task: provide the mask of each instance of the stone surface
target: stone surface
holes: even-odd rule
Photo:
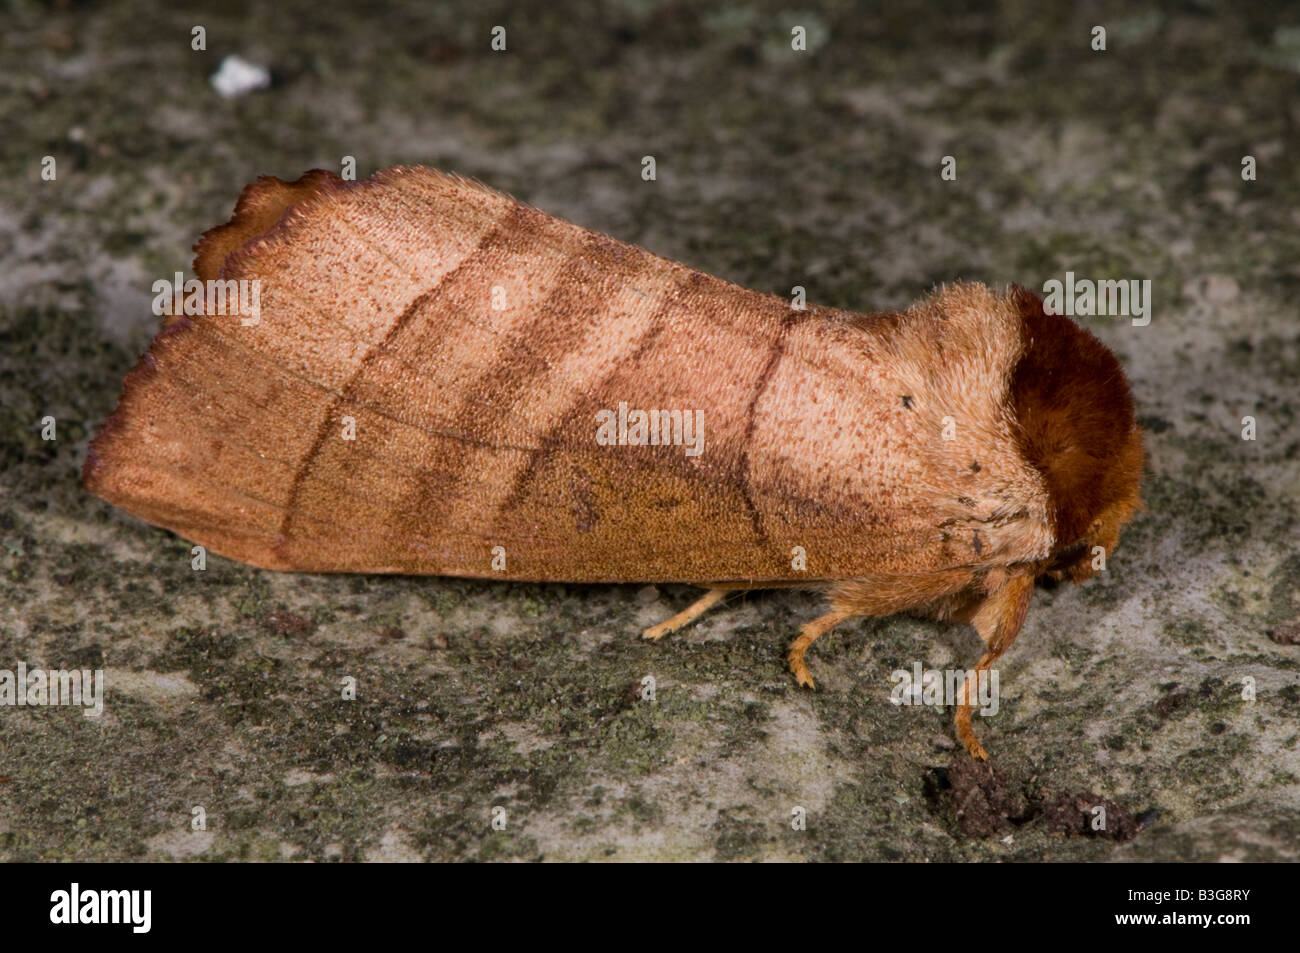
[[[717,6],[622,0],[594,15],[565,2],[507,14],[505,6],[411,4],[379,18],[295,0],[233,16],[203,13],[207,51],[190,49],[194,14],[152,6],[13,3],[0,42],[0,261],[0,665],[106,668],[109,694],[99,720],[65,708],[0,708],[0,859],[296,859],[1295,860],[1300,850],[1300,652],[1268,634],[1300,621],[1300,319],[1300,226],[1296,24],[1219,1],[1132,7],[1108,25],[1108,50],[1089,49],[1094,14],[1024,2],[966,5],[963,14],[860,13],[841,3],[804,15],[777,3]],[[548,211],[753,288],[865,311],[903,306],[943,280],[1042,283],[1063,274],[1152,280],[1152,322],[1084,318],[1127,366],[1149,440],[1145,508],[1097,580],[1036,593],[1025,630],[1001,667],[1001,713],[976,726],[1014,792],[1093,792],[1147,822],[1133,840],[1062,836],[1041,823],[987,837],[968,837],[924,779],[953,760],[949,712],[889,705],[893,669],[971,665],[979,652],[973,630],[900,618],[858,621],[822,638],[809,657],[819,690],[801,691],[783,667],[785,645],[821,604],[813,593],[749,593],[655,646],[636,634],[694,597],[688,587],[522,585],[440,579],[277,575],[212,557],[204,574],[189,570],[189,544],[87,497],[77,481],[87,442],[155,328],[150,284],[189,267],[189,247],[255,176],[338,167],[347,155],[364,175],[394,163],[424,163],[478,177]],[[208,79],[230,53],[272,67],[272,87],[223,101]],[[789,50],[791,26],[807,26],[809,52]],[[488,49],[494,24],[507,26],[508,53]],[[658,181],[641,181],[642,156],[657,157]],[[57,418],[58,441],[41,440],[44,416]],[[57,180],[41,181],[43,156],[57,158]],[[1258,180],[1241,180],[1244,155],[1256,157]],[[653,704],[638,696],[645,675],[657,679]],[[957,181],[939,178],[945,155],[956,158]],[[1241,440],[1243,416],[1257,419],[1257,440]],[[343,678],[357,679],[356,701],[340,700]],[[207,831],[190,830],[195,806],[205,809]]]

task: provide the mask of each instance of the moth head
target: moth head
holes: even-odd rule
[[[1012,377],[1012,394],[1019,449],[1045,479],[1057,545],[1042,569],[1054,578],[1082,581],[1098,571],[1117,545],[1121,530],[1140,506],[1139,488],[1144,458],[1142,437],[1125,373],[1115,357],[1098,338],[1063,315],[1046,314],[1040,296],[1016,286],[1011,298],[1021,317],[1022,352]]]

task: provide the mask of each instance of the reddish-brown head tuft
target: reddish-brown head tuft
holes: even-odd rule
[[[1079,581],[1092,575],[1093,546],[1102,546],[1108,555],[1118,541],[1120,531],[1139,506],[1139,487],[1144,458],[1141,431],[1137,424],[1127,380],[1119,362],[1099,339],[1064,316],[1045,313],[1040,297],[1018,286],[1012,296],[1022,316],[1025,349],[1013,375],[1012,388],[1020,449],[1045,478],[1052,507],[1057,548],[1049,568],[1053,575]]]

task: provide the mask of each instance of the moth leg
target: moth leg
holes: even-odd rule
[[[706,593],[690,606],[660,624],[645,629],[642,634],[644,638],[654,641],[689,624],[721,600],[732,589],[722,588],[709,588]]]
[[[1033,576],[1026,574],[1011,577],[975,608],[970,619],[986,646],[986,650],[973,672],[968,673],[962,687],[954,720],[957,736],[975,760],[988,760],[988,755],[975,736],[971,726],[972,698],[977,696],[979,673],[986,672],[1014,641],[1023,624],[1033,588]]]
[[[856,613],[844,611],[832,611],[802,626],[800,636],[791,644],[788,654],[788,664],[799,685],[809,688],[815,688],[815,684],[804,661],[805,652],[817,638],[841,622],[853,617]]]

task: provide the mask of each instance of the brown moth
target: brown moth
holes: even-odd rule
[[[1144,451],[1125,375],[1105,345],[1026,291],[962,284],[944,287],[901,313],[856,314],[756,293],[547,215],[473,181],[424,168],[393,168],[357,183],[317,170],[290,184],[266,176],[244,190],[230,222],[207,232],[196,246],[195,273],[202,282],[259,281],[261,313],[255,323],[213,313],[170,317],[124,385],[120,402],[89,449],[83,480],[93,494],[220,554],[266,569],[314,572],[409,573],[547,581],[698,583],[710,589],[696,604],[644,634],[653,639],[689,623],[731,590],[799,585],[826,591],[830,611],[804,626],[789,652],[789,667],[802,685],[813,686],[803,655],[817,637],[846,619],[903,612],[973,623],[986,648],[976,671],[986,671],[1017,637],[1037,576],[1082,580],[1093,574],[1095,549],[1109,555],[1137,506]],[[973,675],[956,714],[957,733],[973,756],[986,757],[970,726]]]

